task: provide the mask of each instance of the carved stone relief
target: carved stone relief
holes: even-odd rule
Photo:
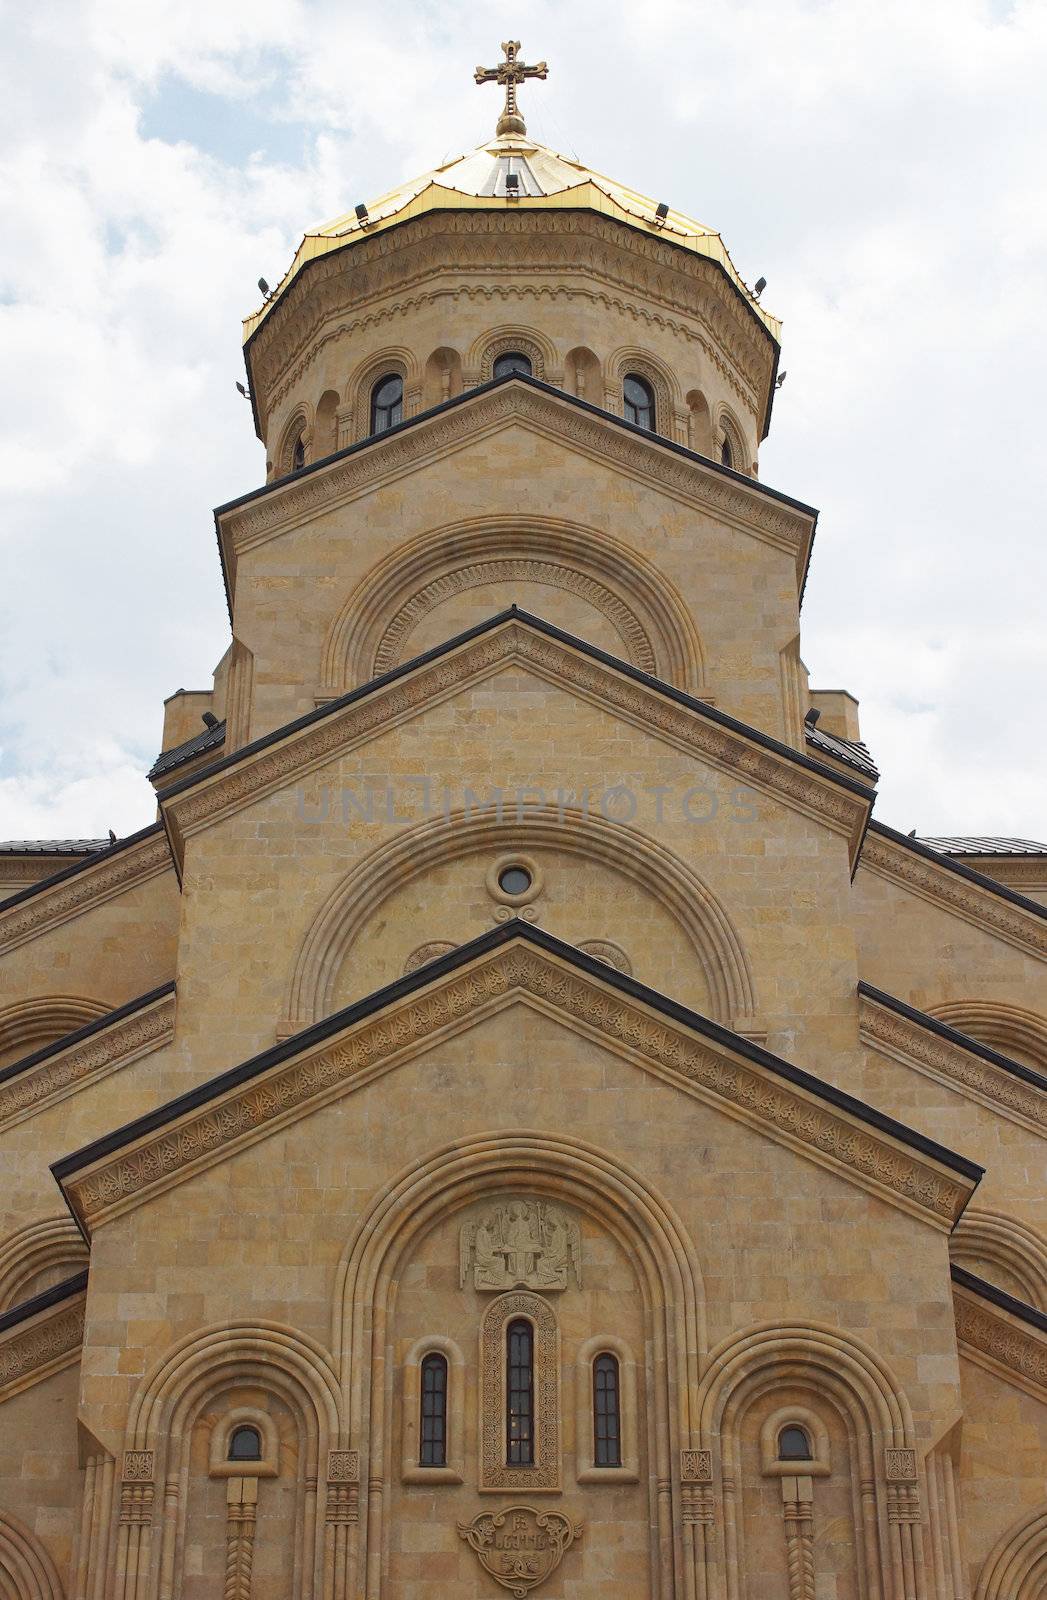
[[[570,1275],[581,1288],[581,1248],[579,1227],[558,1207],[542,1201],[512,1200],[489,1209],[480,1216],[465,1223],[460,1230],[459,1258],[461,1287],[470,1283],[479,1291],[498,1292],[521,1287],[549,1292],[566,1289]]]
[[[502,1511],[479,1513],[470,1523],[458,1523],[458,1534],[470,1544],[484,1569],[517,1600],[521,1600],[555,1571],[569,1546],[582,1535],[583,1525],[556,1511],[541,1511],[526,1505],[513,1505]]]

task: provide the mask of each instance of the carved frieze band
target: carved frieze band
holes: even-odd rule
[[[43,887],[29,902],[7,908],[0,904],[0,952],[13,948],[27,939],[65,921],[91,905],[96,905],[162,871],[171,865],[169,845],[163,834],[156,834],[117,854],[105,862],[86,867],[83,871],[48,890]]]
[[[222,535],[237,553],[270,536],[278,528],[321,513],[370,489],[377,481],[414,467],[436,451],[458,447],[467,437],[516,417],[553,429],[557,439],[646,479],[656,487],[718,517],[733,520],[801,560],[811,532],[810,518],[716,473],[712,469],[667,451],[654,435],[650,442],[541,392],[513,386],[482,395],[386,440],[379,439],[324,471],[314,473],[221,518]]]
[[[1041,1134],[1047,1135],[1047,1096],[1030,1084],[912,1021],[863,996],[860,1003],[861,1034],[864,1041],[902,1059],[952,1088],[987,1102],[995,1109]]]
[[[52,1370],[56,1363],[79,1354],[83,1339],[86,1297],[81,1295],[75,1303],[62,1302],[49,1313],[35,1319],[25,1328],[16,1327],[0,1338],[0,1394],[13,1387],[21,1387]]]
[[[997,896],[989,889],[981,889],[944,865],[939,866],[891,839],[870,831],[863,845],[861,860],[863,866],[932,900],[960,916],[1040,955],[1047,955],[1047,921]]]
[[[278,1069],[195,1116],[65,1185],[71,1201],[83,1219],[95,1219],[170,1176],[387,1061],[405,1049],[428,1043],[436,1033],[511,991],[522,990],[547,1000],[606,1038],[675,1073],[715,1103],[732,1108],[807,1148],[815,1157],[835,1163],[942,1224],[954,1222],[971,1191],[914,1153],[896,1146],[748,1064],[714,1052],[682,1027],[678,1028],[537,951],[509,946],[435,987],[364,1023],[333,1045]]]
[[[172,994],[137,1013],[44,1061],[0,1085],[0,1126],[35,1111],[87,1080],[103,1074],[168,1041],[174,1032],[175,998]]]
[[[713,1481],[712,1450],[704,1448],[688,1448],[681,1451],[680,1458],[681,1492],[681,1513],[684,1526],[695,1525],[710,1526],[715,1519],[715,1501],[712,1487]]]
[[[701,344],[704,353],[752,412],[770,371],[770,344],[717,264],[699,255],[686,255],[594,214],[558,216],[554,213],[488,216],[465,212],[415,218],[395,230],[357,241],[352,248],[353,273],[346,274],[344,255],[322,257],[280,298],[279,315],[266,318],[253,341],[252,373],[270,411],[281,402],[328,339],[352,337],[371,327],[450,297],[506,301],[561,293],[569,270],[574,294]],[[579,238],[584,234],[589,275],[629,296],[625,302],[605,289],[578,286]],[[443,267],[454,270],[455,285],[433,288],[433,278]],[[538,277],[544,271],[555,282],[552,290],[526,280],[526,272]],[[468,271],[482,275],[478,283],[462,281]],[[701,281],[702,295],[695,295],[694,280]],[[728,348],[738,364],[725,359]]]
[[[333,756],[368,734],[385,728],[394,719],[428,706],[436,696],[461,687],[467,679],[511,658],[551,674],[578,692],[595,696],[652,731],[725,768],[747,781],[789,798],[858,845],[869,803],[722,725],[519,622],[509,622],[490,633],[329,715],[277,748],[261,753],[208,783],[167,801],[167,815],[184,836],[225,810],[284,782],[288,776]]]
[[[1018,1382],[1047,1392],[1047,1336],[1031,1328],[1027,1330],[993,1307],[968,1296],[957,1288],[954,1292],[954,1306],[958,1339],[968,1350],[990,1358],[992,1362],[1010,1372]]]

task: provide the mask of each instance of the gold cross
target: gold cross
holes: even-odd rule
[[[494,81],[505,87],[505,107],[496,127],[496,134],[526,134],[526,127],[517,105],[516,93],[517,85],[529,78],[545,79],[549,73],[545,60],[534,65],[528,65],[517,59],[521,46],[519,41],[508,41],[501,44],[506,60],[495,68],[476,67],[474,76],[478,85]]]

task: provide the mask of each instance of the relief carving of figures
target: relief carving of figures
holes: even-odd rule
[[[491,1208],[463,1225],[460,1234],[460,1281],[463,1288],[471,1281],[476,1290],[498,1292],[521,1286],[536,1290],[555,1291],[566,1289],[571,1273],[577,1286],[581,1287],[581,1244],[578,1224],[557,1207],[542,1201],[512,1200]]]

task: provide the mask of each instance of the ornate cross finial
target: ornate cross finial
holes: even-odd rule
[[[477,67],[474,76],[477,84],[496,82],[505,87],[505,106],[496,128],[497,137],[507,134],[526,134],[526,127],[517,105],[516,93],[517,85],[529,78],[545,79],[549,73],[545,60],[534,65],[528,65],[517,59],[521,46],[519,41],[502,42],[501,47],[506,57],[505,62],[494,68]]]

